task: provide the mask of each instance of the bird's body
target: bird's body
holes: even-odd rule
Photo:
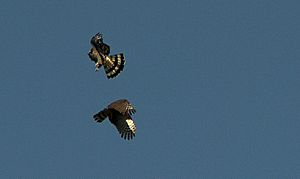
[[[96,48],[98,52],[103,54],[105,55],[109,55],[110,53],[110,46],[106,44],[103,42],[103,38],[102,34],[98,33],[92,37],[90,41],[91,44]]]
[[[107,44],[103,43],[103,39],[101,33],[100,35],[99,33],[92,37],[91,42],[93,46],[88,54],[91,60],[95,62],[96,71],[98,71],[101,67],[103,64],[107,78],[113,78],[117,76],[124,69],[125,59],[123,54],[122,53],[115,55],[109,55],[110,51],[110,47]]]
[[[125,99],[121,99],[114,102],[109,105],[104,109],[99,112],[93,116],[95,120],[96,121],[100,123],[105,120],[106,117],[108,117],[111,123],[114,124],[121,135],[122,138],[130,140],[131,139],[135,136],[136,132],[136,127],[132,118],[131,119],[131,115],[135,113],[136,111],[133,106],[129,103],[129,101]]]

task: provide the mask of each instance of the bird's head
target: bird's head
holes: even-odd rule
[[[92,37],[91,41],[90,41],[92,45],[96,46],[98,44],[103,43],[103,35],[100,33],[98,33]]]

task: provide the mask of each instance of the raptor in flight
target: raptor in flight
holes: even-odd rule
[[[125,60],[123,53],[121,53],[114,55],[110,55],[110,46],[104,43],[102,34],[98,33],[92,37],[90,42],[93,47],[91,48],[89,53],[88,54],[89,58],[93,61],[95,62],[95,71],[98,71],[103,65],[107,78],[109,79],[118,76],[123,69],[124,68]]]
[[[130,104],[128,100],[124,99],[120,99],[110,104],[105,108],[93,116],[95,121],[101,123],[104,119],[108,117],[108,118],[112,124],[114,124],[118,131],[121,135],[122,138],[129,140],[133,138],[135,136],[136,132],[136,127],[132,118],[131,119],[131,115],[135,113],[136,111],[133,106],[134,105]]]

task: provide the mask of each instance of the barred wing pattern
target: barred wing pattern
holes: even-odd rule
[[[106,116],[107,118],[110,113],[110,112],[106,107],[105,109],[99,112],[93,116],[93,117],[95,121],[100,123],[105,120]]]
[[[116,55],[112,55],[106,56],[102,54],[99,54],[95,47],[93,47],[88,54],[91,60],[95,62],[96,71],[98,71],[101,67],[103,64],[105,72],[108,79],[113,78],[117,76],[123,71],[125,63],[125,59],[123,54],[121,53]]]
[[[91,42],[93,46],[88,54],[91,60],[95,62],[96,71],[100,70],[99,69],[103,64],[105,72],[108,79],[113,78],[119,75],[124,68],[125,62],[125,58],[123,54],[122,53],[114,55],[109,55],[110,51],[110,47],[107,44],[103,43],[103,39],[102,34],[98,33],[96,35],[92,37]]]
[[[124,56],[121,52],[120,54],[108,56],[105,57],[104,64],[103,63],[105,71],[107,78],[113,78],[119,75],[122,70],[123,72],[125,61]]]
[[[124,99],[120,100],[118,100],[112,103],[106,108],[93,116],[96,122],[101,122],[107,117],[108,117],[111,123],[114,124],[121,135],[122,138],[129,140],[133,138],[135,136],[136,132],[136,127],[132,118],[131,119],[131,114],[135,113],[136,111],[132,105],[130,104],[128,100]]]
[[[124,115],[120,113],[115,111],[116,112],[113,112],[111,119],[109,116],[110,121],[115,125],[122,138],[129,140],[133,138],[135,135],[136,131],[136,127],[134,123],[134,122],[129,114],[125,115]]]

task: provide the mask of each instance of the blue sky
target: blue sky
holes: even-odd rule
[[[152,178],[172,178],[176,177],[193,178],[199,177],[212,178],[274,178],[300,177],[300,121],[300,81],[300,47],[299,1],[289,1],[270,0],[262,1],[254,0],[236,1],[232,0],[140,1],[75,1],[71,3],[59,1],[2,1],[0,8],[0,74],[0,159],[0,177],[114,177],[138,178],[144,176]],[[117,130],[107,121],[97,125],[91,116],[113,101],[125,97],[136,107],[137,112],[133,117],[137,126],[137,137],[131,141],[125,141],[119,137]],[[96,32],[102,32],[106,43],[110,45],[112,54],[123,52],[126,58],[125,70],[116,79],[107,80],[102,69],[97,73],[94,72],[94,65],[86,55],[90,48],[89,40]]]

